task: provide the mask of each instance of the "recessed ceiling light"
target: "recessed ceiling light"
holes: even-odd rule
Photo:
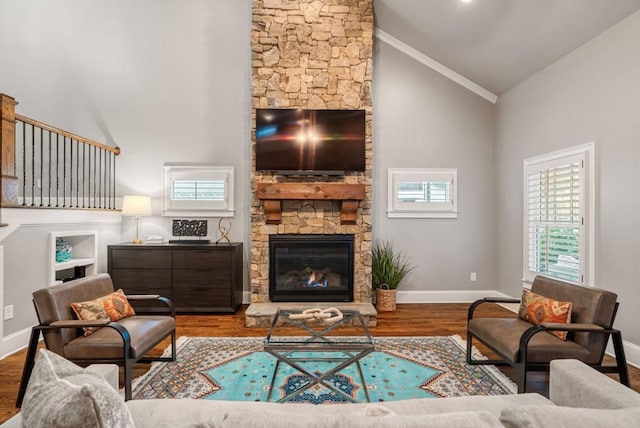
[[[474,0],[460,0],[464,3],[469,3],[473,1]]]

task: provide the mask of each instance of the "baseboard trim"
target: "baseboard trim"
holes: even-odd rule
[[[626,358],[628,364],[640,369],[640,346],[630,342],[623,340],[624,349]],[[614,352],[613,347],[610,339],[607,349],[606,354],[612,357],[615,356]]]
[[[3,353],[0,357],[1,360],[27,347],[29,343],[32,328],[28,327],[11,334],[2,338],[2,347]],[[42,337],[39,338],[42,340]]]
[[[512,297],[495,290],[465,290],[443,291],[403,291],[399,290],[397,294],[397,303],[470,303],[478,299],[485,297]],[[243,291],[243,304],[251,304],[251,291]]]
[[[495,290],[446,290],[426,291],[410,290],[406,291],[398,290],[397,295],[397,303],[471,303],[476,300],[486,297],[502,297],[509,298],[512,297]]]

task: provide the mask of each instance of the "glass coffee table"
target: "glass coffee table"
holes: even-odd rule
[[[275,381],[282,362],[308,378],[308,382],[303,382],[291,390],[287,389],[284,396],[276,402],[287,402],[313,387],[317,385],[328,389],[339,397],[351,402],[358,402],[354,398],[341,390],[329,381],[331,377],[355,363],[367,402],[369,402],[369,395],[360,363],[361,359],[375,350],[375,343],[361,314],[356,310],[343,310],[331,314],[333,319],[304,318],[309,311],[316,311],[320,309],[312,309],[304,311],[298,310],[279,309],[275,315],[264,343],[264,350],[277,359],[275,369],[271,381],[267,401],[271,401]],[[323,362],[327,368],[319,371],[304,366],[310,362]],[[348,326],[350,335],[342,336],[336,334]],[[303,336],[295,336],[290,334],[299,334],[302,330]]]

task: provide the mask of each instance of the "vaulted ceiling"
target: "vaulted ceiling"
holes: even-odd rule
[[[393,38],[402,42],[496,95],[500,95],[580,46],[631,14],[640,10],[640,0],[473,0],[468,3],[458,0],[374,0],[376,27]]]

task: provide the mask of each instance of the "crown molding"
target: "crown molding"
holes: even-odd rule
[[[431,58],[412,47],[383,31],[378,28],[374,28],[374,34],[376,38],[393,47],[408,56],[439,73],[458,84],[494,104],[497,102],[498,96],[489,91]]]

